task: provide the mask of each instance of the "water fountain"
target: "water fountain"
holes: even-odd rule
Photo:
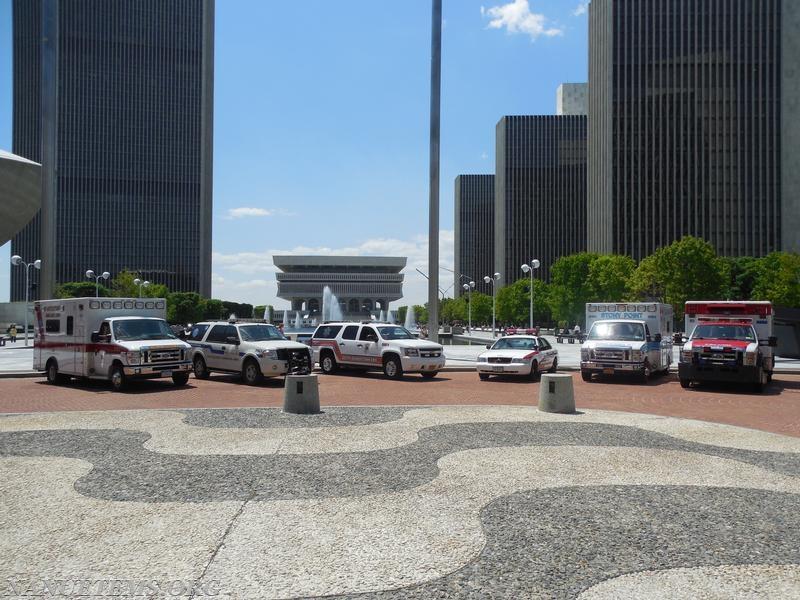
[[[386,322],[387,320],[385,311],[382,308],[379,314],[379,319],[378,317],[379,322]]]
[[[284,310],[283,315],[283,321],[282,321],[284,329],[288,329],[289,325],[289,323],[288,310]]]
[[[405,320],[404,327],[408,330],[415,328],[416,322],[414,311],[414,306],[408,306],[407,308]]]
[[[294,330],[298,330],[302,329],[302,325],[303,325],[300,311],[297,311],[294,323]]]
[[[344,317],[338,298],[333,293],[329,287],[325,286],[323,290],[322,313],[322,321],[341,321]]]
[[[263,320],[267,323],[271,323],[272,318],[271,311],[269,306],[266,306],[264,311]]]

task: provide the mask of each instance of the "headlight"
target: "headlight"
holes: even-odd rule
[[[634,362],[642,362],[643,360],[643,354],[642,350],[632,350],[631,353],[631,360]]]
[[[685,362],[692,362],[693,360],[693,352],[690,350],[687,351],[685,350],[681,352],[681,360]]]
[[[260,349],[256,352],[259,358],[266,358],[274,360],[278,358],[277,354],[277,350],[271,349]]]
[[[416,348],[406,348],[405,351],[405,355],[409,357],[418,357],[419,355],[419,350]]]
[[[757,354],[754,352],[745,352],[743,359],[743,364],[747,366],[755,366],[757,361]]]
[[[528,362],[530,362],[522,358],[513,358],[511,361],[512,363],[517,364],[524,364]]]
[[[123,352],[122,356],[126,362],[130,365],[136,365],[141,363],[141,356],[140,352],[136,351],[137,352]]]
[[[590,354],[589,353],[589,349],[583,349],[582,347],[581,352],[581,360],[586,361],[590,360],[589,359]]]
[[[477,359],[478,362],[488,362],[488,356],[486,355],[479,355]]]

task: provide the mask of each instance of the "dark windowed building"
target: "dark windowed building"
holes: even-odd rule
[[[501,274],[500,285],[507,285],[525,276],[520,267],[534,259],[540,260],[541,266],[535,276],[549,281],[551,265],[560,257],[586,250],[586,145],[587,117],[582,115],[547,116],[505,116],[496,125],[495,224],[494,270]]]
[[[211,248],[214,0],[15,0],[13,4],[13,152],[42,164],[42,207],[36,218],[12,240],[12,252],[29,261],[42,258],[41,280],[31,297],[51,297],[58,283],[84,280],[86,269],[115,273],[127,268],[176,291],[196,291],[210,296]],[[25,299],[24,272],[12,268],[11,300]]]
[[[455,281],[454,286],[454,297],[459,297],[463,291],[462,285],[471,281],[476,283],[475,291],[491,294],[491,286],[483,282],[483,276],[494,274],[494,175],[460,175],[455,179],[454,260]]]
[[[593,0],[590,4],[588,250],[626,254],[638,260],[688,233],[708,240],[723,256],[762,255],[777,250],[800,250],[800,3],[795,0]]]

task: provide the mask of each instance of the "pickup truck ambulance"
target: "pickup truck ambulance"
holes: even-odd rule
[[[685,306],[685,331],[691,335],[681,351],[679,363],[679,375],[681,386],[688,389],[693,383],[711,382],[739,382],[751,384],[755,390],[760,392],[771,379],[774,368],[774,349],[778,341],[773,335],[773,305],[766,301],[688,301]]]
[[[645,381],[655,372],[668,372],[672,359],[673,310],[671,305],[659,303],[586,303],[586,326],[589,334],[581,349],[581,373],[584,381],[591,381],[594,374],[606,375],[631,374]]]
[[[71,298],[34,302],[35,324],[33,369],[46,372],[48,383],[54,384],[64,382],[73,377],[108,380],[116,391],[123,390],[128,379],[135,378],[171,377],[176,386],[187,384],[191,365],[188,354],[190,346],[176,337],[166,322],[166,299],[105,298]]]

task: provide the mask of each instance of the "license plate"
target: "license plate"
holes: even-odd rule
[[[173,373],[173,371],[169,370],[171,371],[162,371],[161,373],[161,377],[171,377]]]
[[[604,368],[603,370],[603,374],[608,375],[613,375],[615,371],[614,370],[613,368]]]
[[[504,368],[501,366],[495,366],[491,368],[493,372],[503,372]]]

